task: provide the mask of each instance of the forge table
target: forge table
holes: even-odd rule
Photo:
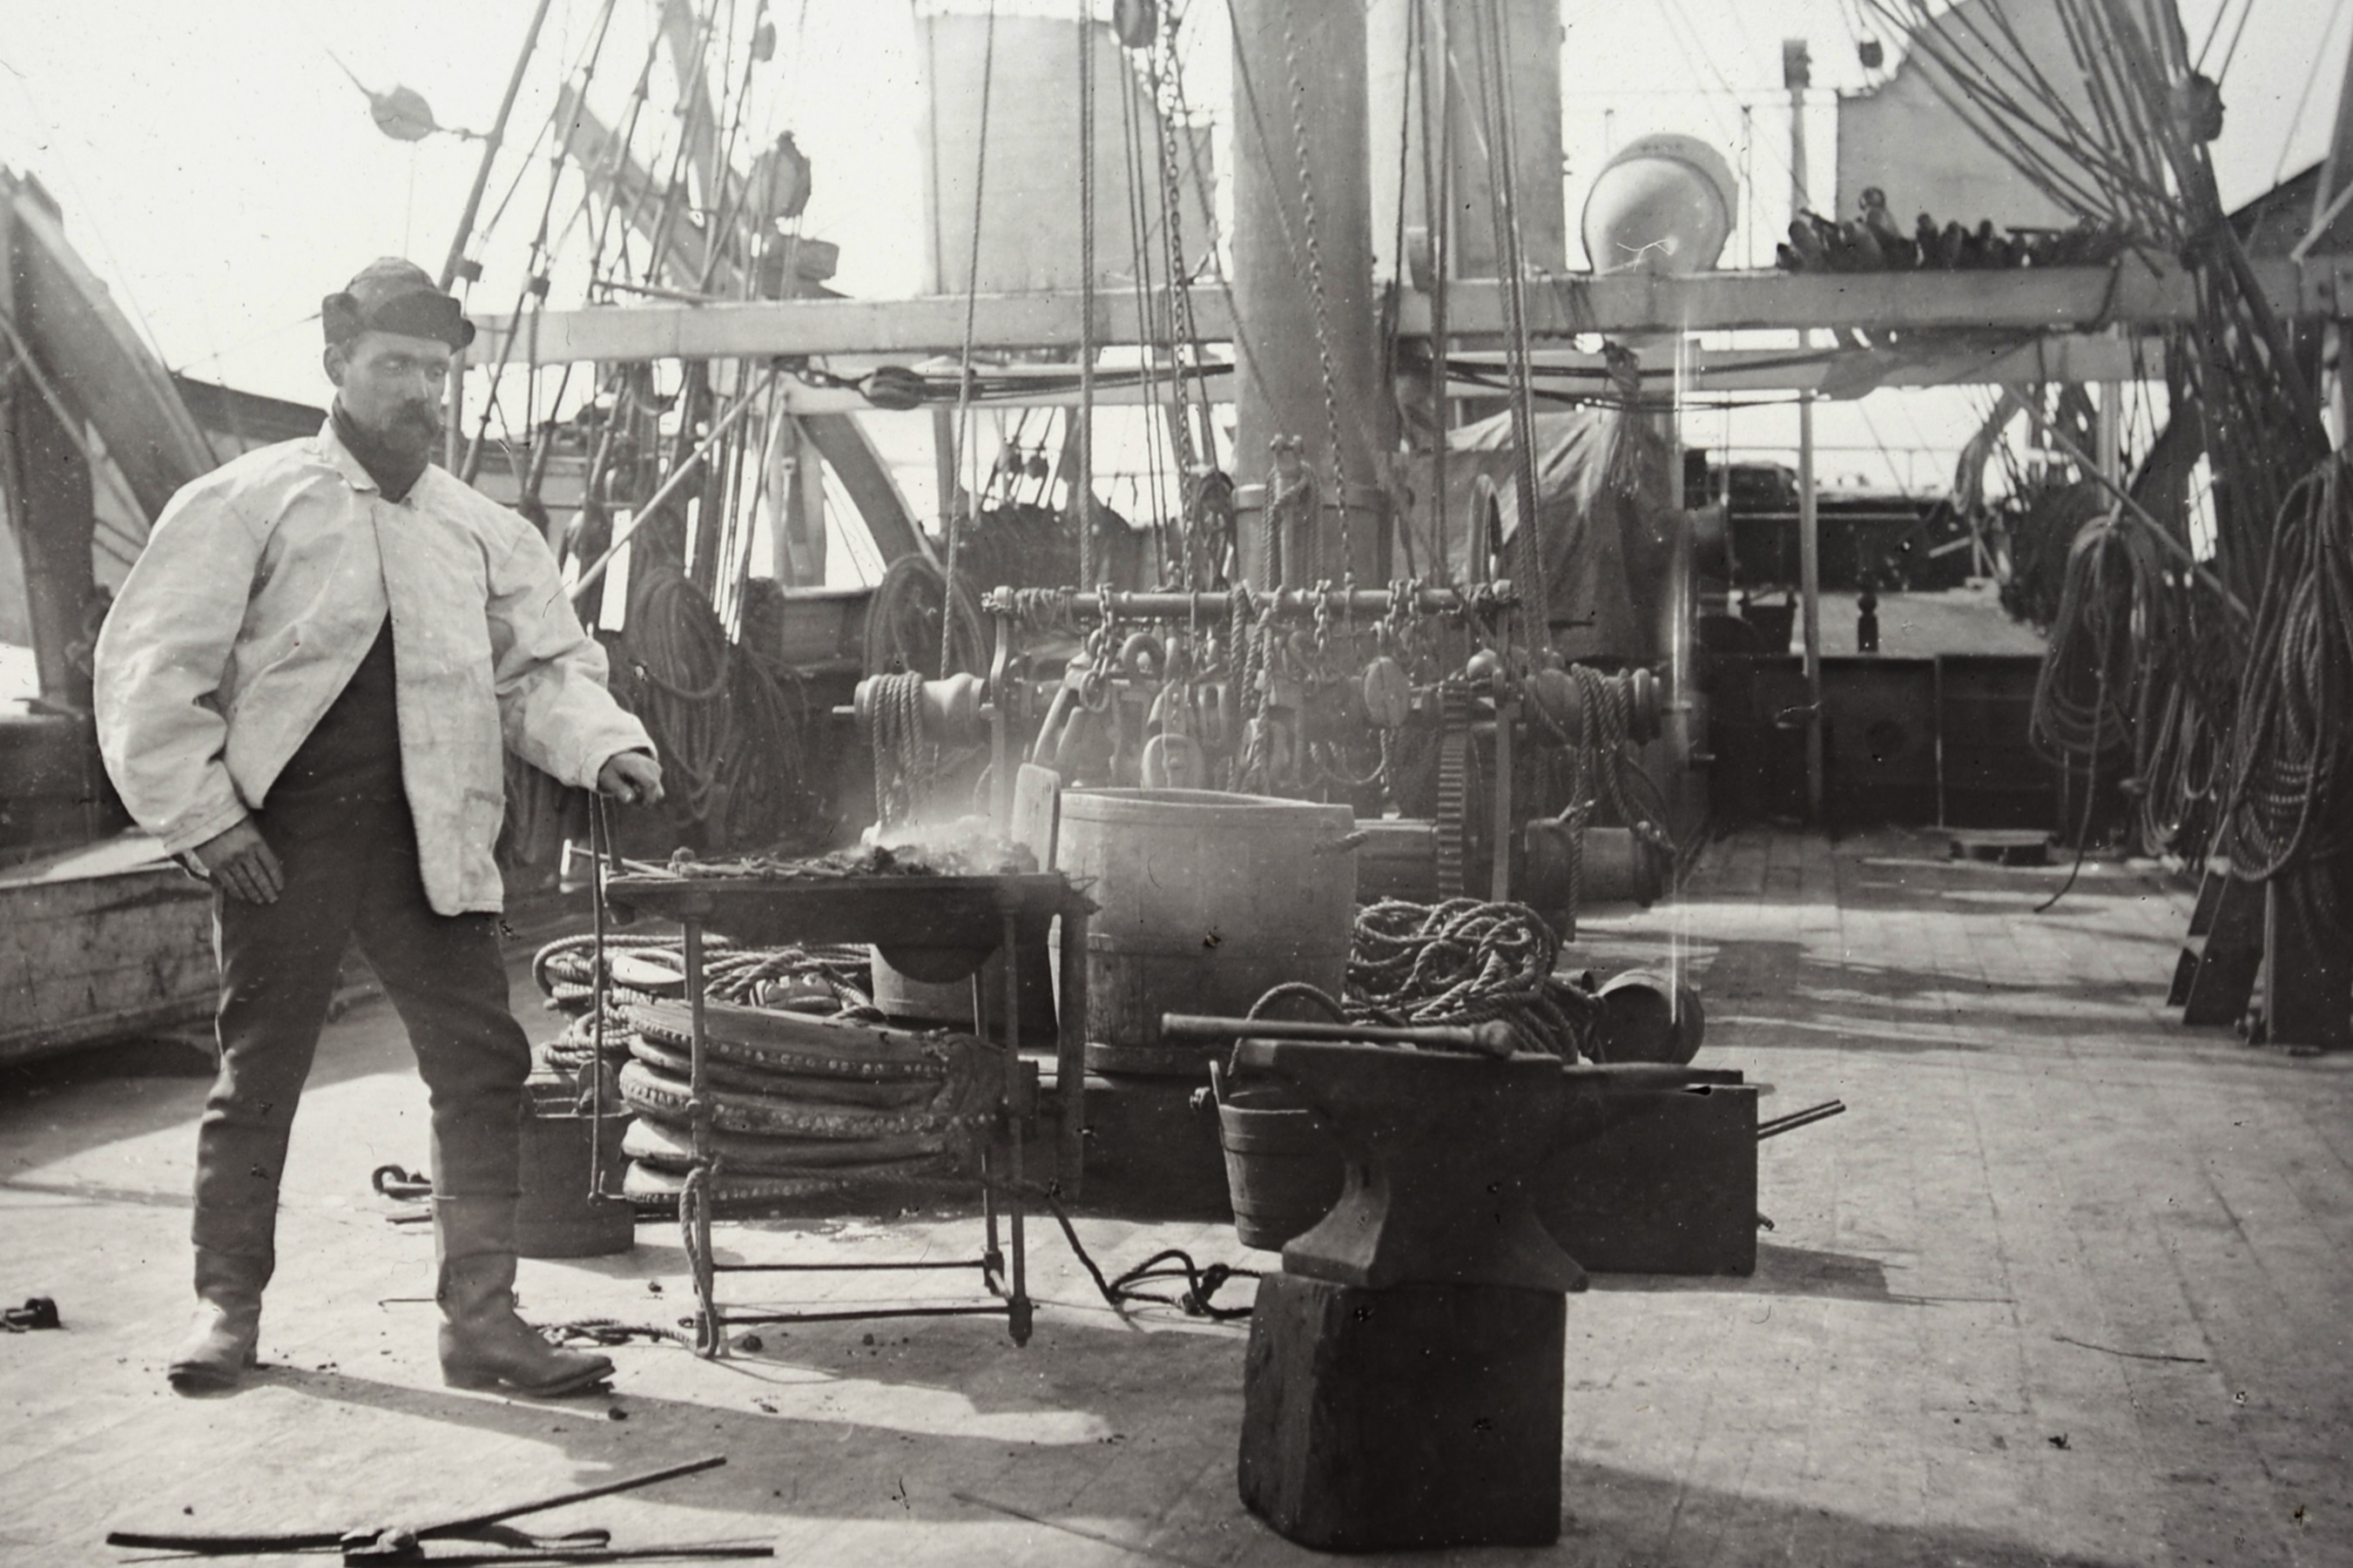
[[[994,1314],[1002,1310],[1016,1344],[1029,1337],[1032,1311],[1026,1291],[1022,1125],[1036,1114],[1035,1074],[1020,1061],[1019,959],[1025,941],[1042,943],[1052,919],[1061,919],[1056,1093],[1060,1116],[1055,1157],[1057,1184],[1068,1194],[1079,1189],[1082,1134],[1087,923],[1093,906],[1058,873],[987,877],[809,877],[624,875],[608,880],[605,896],[613,906],[680,923],[691,1025],[690,1110],[693,1152],[686,1194],[708,1194],[716,1159],[709,1090],[703,979],[706,935],[718,934],[746,944],[871,943],[896,967],[932,983],[973,982],[976,1034],[986,1035],[984,973],[994,969],[1003,1010],[1002,1072],[979,1152],[985,1250],[980,1259],[845,1264],[715,1264],[710,1250],[711,1204],[681,1194],[681,1219],[694,1269],[699,1352],[723,1354],[727,1325],[882,1317]],[[962,1268],[977,1265],[987,1290],[1002,1305],[899,1307],[838,1312],[730,1312],[715,1298],[717,1273]],[[1011,1268],[998,1247],[997,1210],[1001,1198],[1008,1215]]]

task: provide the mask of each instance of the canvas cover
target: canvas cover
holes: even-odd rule
[[[1577,409],[1535,416],[1538,522],[1555,644],[1567,658],[1647,661],[1661,656],[1661,602],[1679,540],[1688,536],[1687,518],[1672,505],[1670,441],[1659,416],[1609,409]],[[1409,569],[1430,580],[1461,584],[1474,579],[1481,512],[1497,513],[1504,544],[1497,574],[1511,576],[1519,513],[1519,467],[1510,416],[1500,414],[1450,432],[1444,503],[1433,511],[1430,502],[1432,462],[1426,457],[1413,458],[1408,482]]]

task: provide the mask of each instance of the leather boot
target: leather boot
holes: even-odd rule
[[[235,1386],[245,1369],[255,1364],[261,1294],[273,1270],[274,1258],[267,1254],[238,1254],[199,1246],[195,1252],[195,1283],[200,1304],[193,1326],[167,1365],[167,1377],[175,1390],[185,1394],[224,1390]]]
[[[433,1203],[438,1261],[438,1300],[445,1315],[438,1341],[445,1384],[469,1389],[500,1388],[541,1398],[587,1393],[612,1374],[614,1367],[608,1357],[554,1347],[516,1316],[512,1289],[518,1266],[514,1242],[516,1202],[513,1198],[437,1197]]]

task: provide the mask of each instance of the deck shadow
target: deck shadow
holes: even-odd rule
[[[1160,1561],[1213,1568],[1330,1562],[1275,1536],[1240,1507],[1229,1477],[1240,1417],[1240,1345],[1153,1342],[1139,1369],[1133,1338],[1057,1327],[1052,1342],[1007,1355],[1049,1358],[1059,1394],[1081,1393],[1097,1430],[1050,1442],[765,1414],[702,1402],[625,1393],[617,1399],[534,1403],[491,1399],[376,1382],[339,1372],[267,1371],[256,1382],[323,1402],[465,1427],[483,1436],[557,1450],[570,1473],[547,1478],[546,1491],[710,1454],[728,1454],[727,1468],[568,1515],[551,1513],[525,1522],[551,1531],[593,1521],[615,1525],[617,1545],[637,1537],[758,1536],[824,1521],[910,1525],[923,1547],[940,1546],[931,1529],[1022,1518],[1082,1553],[1111,1543]],[[1741,1568],[1749,1563],[1844,1563],[1894,1568],[1967,1563],[1980,1568],[2105,1568],[2108,1560],[2069,1555],[1989,1528],[1894,1524],[1789,1500],[1687,1485],[1571,1451],[1564,1459],[1564,1534],[1553,1548],[1365,1554],[1367,1563],[1536,1565],[1645,1564],[1651,1568]],[[442,1479],[432,1509],[417,1509],[413,1481],[386,1471],[377,1503],[356,1471],[331,1489],[352,1501],[322,1504],[322,1519],[237,1520],[238,1526],[310,1528],[508,1500],[459,1495]],[[1138,1446],[1148,1446],[1160,1496],[1139,1497]],[[107,1521],[124,1528],[156,1524],[161,1500]],[[1048,1533],[1030,1541],[1029,1561],[1060,1561]],[[647,1504],[662,1509],[659,1526],[630,1511]],[[1105,1363],[1103,1350],[1117,1346],[1122,1363]]]
[[[1865,1256],[1792,1247],[1760,1239],[1757,1245],[1756,1271],[1749,1275],[1670,1275],[1591,1274],[1590,1285],[1595,1291],[1638,1293],[1704,1293],[1805,1297],[1897,1305],[1927,1305],[1931,1300],[1890,1290],[1883,1262]]]

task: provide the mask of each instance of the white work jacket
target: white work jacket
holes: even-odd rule
[[[210,840],[263,805],[279,773],[346,687],[389,614],[395,646],[401,762],[429,903],[443,915],[501,909],[503,886],[492,853],[505,807],[502,745],[566,784],[592,788],[604,763],[622,751],[652,749],[645,729],[607,693],[606,655],[575,617],[549,547],[529,522],[432,466],[400,502],[390,502],[328,423],[317,437],[259,448],[184,487],[165,508],[105,621],[94,658],[97,733],[106,765],[132,816],[174,855]]]

